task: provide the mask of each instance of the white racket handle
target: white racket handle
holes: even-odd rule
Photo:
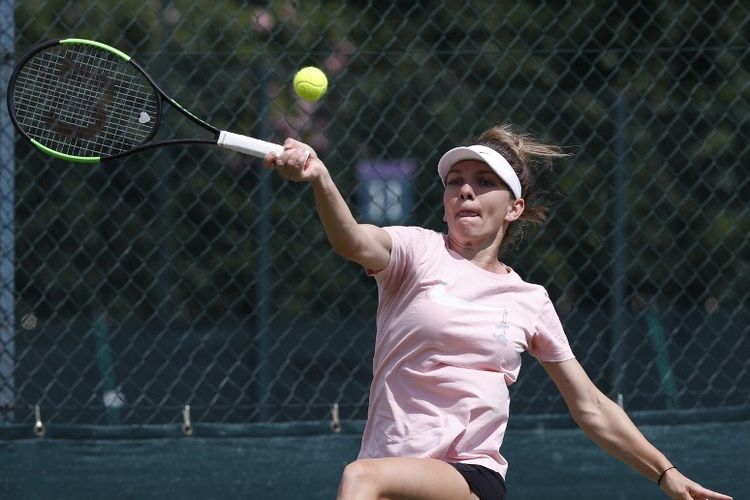
[[[247,154],[257,157],[262,158],[269,152],[275,152],[279,155],[283,150],[283,146],[258,139],[221,130],[217,142],[218,145],[225,148]]]

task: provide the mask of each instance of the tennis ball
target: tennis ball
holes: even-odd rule
[[[302,98],[309,101],[317,101],[325,94],[328,84],[327,78],[321,70],[315,67],[305,67],[298,71],[294,77],[293,84],[296,93]]]

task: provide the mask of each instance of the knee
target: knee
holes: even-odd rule
[[[378,486],[376,468],[375,464],[371,460],[361,459],[348,464],[344,469],[341,480],[340,488],[340,492],[347,492],[352,491],[365,492],[377,494],[378,490]]]

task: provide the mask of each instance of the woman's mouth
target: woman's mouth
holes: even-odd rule
[[[456,213],[458,218],[471,217],[477,217],[479,216],[479,212],[474,211],[470,210],[462,210]]]

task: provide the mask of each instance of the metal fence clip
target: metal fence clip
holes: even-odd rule
[[[331,430],[336,433],[341,432],[342,427],[339,415],[339,407],[338,403],[334,403],[331,409]]]
[[[182,429],[183,434],[190,437],[193,433],[193,429],[191,421],[190,410],[190,405],[185,405],[182,412],[183,416],[183,420]]]
[[[41,412],[40,407],[37,403],[35,406],[35,419],[34,432],[38,437],[42,437],[46,434],[46,429],[42,421],[41,416]]]

